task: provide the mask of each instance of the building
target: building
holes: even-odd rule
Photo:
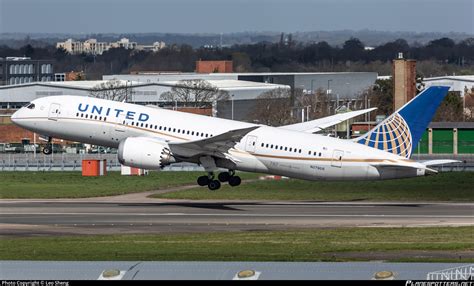
[[[460,95],[464,97],[465,91],[470,91],[474,90],[474,75],[465,75],[461,76],[446,76],[426,78],[423,79],[423,84],[424,82],[426,88],[433,85],[437,85],[450,86],[450,91],[460,92]]]
[[[155,52],[158,51],[166,46],[164,42],[156,42],[151,45],[140,45],[136,42],[131,41],[127,38],[123,38],[118,41],[114,42],[99,42],[95,39],[91,38],[83,42],[70,39],[63,42],[57,42],[56,47],[61,48],[65,50],[71,54],[79,54],[84,53],[96,55],[100,55],[104,52],[112,48],[121,48],[135,50],[140,50],[151,51]]]
[[[151,45],[137,45],[136,49],[140,51],[147,51],[156,52],[162,49],[166,46],[164,42],[160,41],[156,42],[155,42]]]
[[[233,61],[204,61],[200,60],[196,62],[196,72],[199,73],[232,73],[233,71]]]
[[[416,85],[416,61],[404,59],[402,53],[399,53],[399,57],[393,61],[393,70],[392,72],[394,84],[394,110],[397,110],[413,98],[417,94]]]
[[[54,60],[33,60],[28,57],[7,57],[5,58],[0,58],[0,85],[13,85],[26,83],[51,81],[54,80],[54,73],[53,68]]]
[[[107,81],[75,81],[53,82],[30,83],[12,86],[8,86],[0,87],[0,110],[8,110],[17,109],[34,99],[46,96],[65,95],[91,96],[91,92]],[[127,91],[127,102],[145,105],[147,104],[160,105],[164,105],[168,103],[162,95],[178,84],[176,81],[172,81],[156,83],[147,83],[121,80],[120,85],[126,87]],[[252,99],[264,92],[278,88],[289,88],[288,86],[273,84],[240,81],[234,80],[210,80],[209,82],[219,90],[227,91],[234,101]]]
[[[307,93],[319,90],[327,92],[332,96],[334,100],[341,99],[339,100],[355,99],[359,98],[362,93],[368,89],[375,83],[377,76],[377,72],[305,72],[301,73],[297,72],[279,72],[257,73],[192,73],[170,72],[138,72],[131,74],[126,74],[104,75],[102,79],[107,80],[116,79],[134,81],[142,83],[158,83],[162,82],[197,79],[212,80],[233,80],[282,85],[289,86],[292,90],[296,89],[300,89]],[[257,93],[254,97],[258,96]]]
[[[467,154],[474,154],[474,122],[432,122],[420,140],[415,153],[422,154],[452,154],[456,155]]]

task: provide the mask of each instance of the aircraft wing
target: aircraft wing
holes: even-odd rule
[[[207,155],[230,159],[230,155],[227,153],[229,149],[234,147],[243,137],[252,131],[260,127],[261,126],[253,126],[245,128],[232,130],[218,135],[210,138],[202,139],[188,142],[180,143],[169,143],[169,146],[173,154],[182,157],[192,157],[198,155]]]
[[[321,130],[326,128],[337,124],[352,118],[369,112],[377,108],[370,108],[368,109],[360,110],[343,113],[330,116],[306,122],[288,125],[278,127],[278,128],[309,133],[315,133]]]

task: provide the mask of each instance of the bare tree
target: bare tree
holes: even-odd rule
[[[268,91],[263,93],[257,97],[254,109],[250,114],[250,119],[256,122],[267,125],[272,126],[279,126],[294,123],[294,119],[292,115],[293,106],[292,105],[290,95],[290,90],[286,89],[279,89],[281,88]]]
[[[306,115],[310,120],[313,119],[329,116],[331,113],[330,106],[331,108],[331,99],[329,95],[321,89],[319,89],[314,92],[315,93],[302,95],[298,101],[297,99],[297,104],[301,105],[300,108],[305,108],[305,112],[309,111],[309,115],[310,116]]]
[[[91,89],[90,94],[94,97],[110,100],[119,101],[127,101],[133,93],[132,88],[125,82],[118,80],[109,80],[109,81],[101,83],[95,86]]]
[[[228,100],[230,97],[228,92],[220,90],[216,87],[211,84],[205,80],[198,79],[194,80],[182,80],[177,83],[177,85],[171,88],[171,91],[163,93],[161,96],[161,100],[172,102],[179,102],[185,106],[200,107],[207,107],[211,106],[213,102],[221,100]]]
[[[464,117],[465,115],[467,121],[474,121],[474,87],[473,87],[469,90],[466,86],[464,96]]]

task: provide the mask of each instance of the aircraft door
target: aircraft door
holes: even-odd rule
[[[49,112],[48,115],[48,119],[51,120],[57,121],[59,116],[61,113],[61,108],[60,104],[54,103],[53,102],[50,106]]]
[[[334,150],[333,153],[331,162],[331,166],[339,168],[343,167],[342,166],[342,160],[344,153],[344,151],[338,150]]]
[[[248,137],[247,135],[246,146],[245,150],[248,152],[255,152],[256,147],[257,137],[255,136],[249,135]]]

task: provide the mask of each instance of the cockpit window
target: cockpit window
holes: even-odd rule
[[[26,108],[30,109],[34,109],[35,108],[35,104],[32,103],[26,106],[28,107]]]

